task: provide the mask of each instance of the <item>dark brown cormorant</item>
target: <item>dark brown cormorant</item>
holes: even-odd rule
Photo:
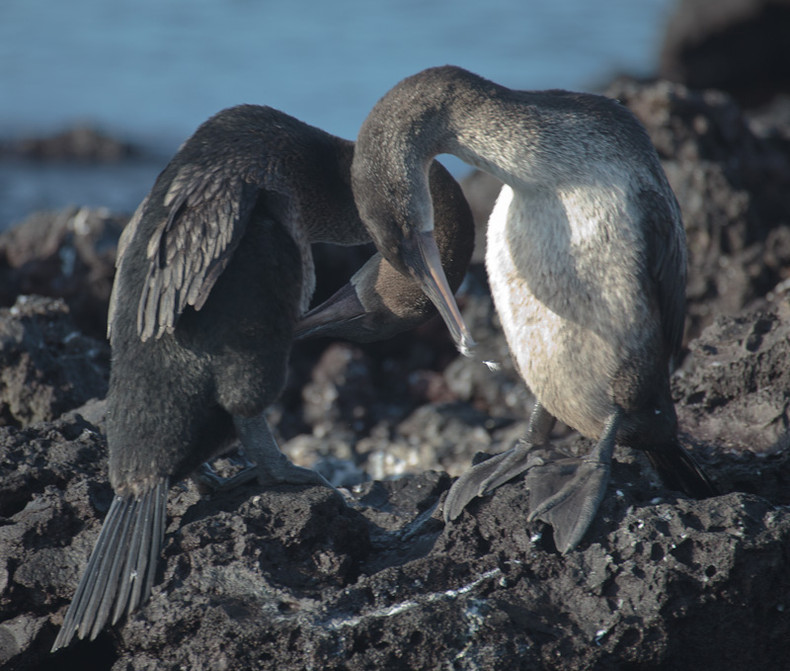
[[[162,543],[168,488],[221,451],[235,435],[256,464],[260,484],[288,483],[330,485],[314,471],[294,466],[279,450],[262,412],[281,393],[296,322],[308,306],[315,283],[310,243],[320,241],[351,246],[371,240],[356,211],[349,180],[354,143],[329,135],[272,108],[248,105],[226,109],[207,121],[188,139],[163,171],[121,236],[107,331],[113,351],[107,406],[108,471],[115,497],[52,650],[68,645],[73,636],[94,638],[103,627],[133,610],[149,596]],[[362,340],[385,337],[425,320],[434,310],[419,287],[376,256],[355,275],[353,293],[338,302],[344,315],[356,308],[377,311],[376,323],[353,318],[353,330]],[[431,190],[437,216],[437,237],[451,286],[459,285],[471,255],[473,228],[471,214],[458,185],[439,164],[430,166]],[[393,312],[377,295],[381,289],[406,301]]]
[[[713,486],[677,440],[677,422],[669,385],[669,364],[681,344],[685,306],[686,246],[679,208],[645,129],[625,107],[607,97],[562,91],[512,91],[455,66],[427,69],[400,82],[378,102],[360,129],[352,167],[352,184],[359,212],[380,252],[396,269],[421,281],[431,278],[425,289],[445,319],[461,352],[471,343],[451,293],[440,292],[442,268],[420,250],[431,249],[433,210],[425,173],[433,156],[450,153],[506,182],[488,224],[486,264],[494,300],[511,351],[519,371],[537,399],[525,442],[472,468],[453,485],[445,504],[445,519],[454,520],[473,497],[484,494],[526,470],[532,518],[541,518],[553,525],[556,545],[563,553],[579,544],[606,491],[614,442],[644,450],[666,485],[698,498],[716,493]],[[569,468],[566,462],[546,463],[542,449],[556,418],[599,442],[592,452]]]

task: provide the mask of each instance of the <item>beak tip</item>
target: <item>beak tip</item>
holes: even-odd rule
[[[456,344],[457,349],[461,355],[467,358],[473,358],[477,345],[474,339],[469,334],[463,334]]]

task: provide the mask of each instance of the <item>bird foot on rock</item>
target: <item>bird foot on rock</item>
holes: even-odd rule
[[[526,485],[529,490],[529,521],[539,519],[553,526],[555,546],[563,555],[576,547],[588,529],[603,499],[610,476],[610,464],[598,460],[567,458],[547,463],[530,470],[526,478]]]
[[[215,493],[232,490],[234,488],[248,484],[255,480],[263,487],[271,487],[283,484],[300,485],[316,485],[328,487],[337,491],[322,475],[311,469],[294,465],[283,453],[265,453],[260,460],[261,464],[251,460],[240,449],[238,458],[231,458],[241,469],[232,476],[221,476],[209,462],[202,464],[192,477],[201,493]]]
[[[521,442],[512,448],[472,467],[453,484],[444,503],[444,515],[446,523],[457,518],[472,499],[488,494],[504,483],[526,471],[524,483],[529,493],[529,521],[539,519],[553,526],[555,544],[560,552],[564,554],[576,547],[589,527],[605,494],[610,472],[610,462],[591,455],[584,459],[568,457],[549,445],[534,446]]]
[[[473,466],[458,478],[451,488],[444,504],[444,516],[446,523],[458,517],[469,502],[476,497],[486,495],[501,485],[528,470],[545,463],[543,450],[522,441],[510,449]]]
[[[263,486],[273,486],[282,484],[301,485],[318,485],[335,489],[331,483],[319,473],[314,470],[293,464],[283,453],[269,454],[258,462],[257,473],[259,483]]]
[[[528,474],[526,485],[530,491],[530,513],[528,521],[540,519],[553,526],[555,545],[563,555],[576,547],[588,529],[603,499],[610,478],[611,464],[617,433],[623,414],[622,408],[616,407],[607,420],[601,437],[593,450],[585,458],[556,460]]]
[[[242,469],[230,477],[221,477],[209,463],[205,463],[191,475],[202,493],[214,493],[227,490],[250,483],[255,479],[261,487],[269,488],[280,485],[316,485],[329,488],[345,503],[346,499],[343,494],[319,473],[311,469],[295,465],[281,452],[265,418],[261,415],[253,418],[234,418],[238,436],[241,442],[240,457],[233,459]]]
[[[230,490],[237,487],[245,485],[258,478],[257,465],[248,459],[239,451],[239,458],[233,461],[238,461],[242,468],[232,476],[221,476],[214,467],[208,462],[203,463],[191,476],[201,494],[217,493]]]

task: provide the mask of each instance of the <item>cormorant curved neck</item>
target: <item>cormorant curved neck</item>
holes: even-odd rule
[[[352,185],[360,214],[383,255],[399,270],[414,275],[437,307],[462,351],[465,326],[452,296],[436,290],[442,268],[425,253],[414,263],[413,244],[431,233],[431,205],[423,166],[438,153],[451,153],[506,183],[488,224],[486,262],[494,302],[517,367],[537,400],[526,442],[470,470],[452,487],[444,508],[447,520],[457,517],[470,500],[527,470],[532,490],[532,515],[552,523],[560,550],[574,548],[586,530],[605,492],[615,440],[644,448],[667,483],[681,483],[685,492],[705,495],[714,489],[676,439],[677,425],[668,382],[668,357],[680,347],[685,299],[685,238],[679,209],[645,129],[623,105],[602,96],[564,91],[513,91],[455,66],[427,69],[398,83],[377,103],[360,130],[352,166]],[[544,461],[534,450],[546,442],[555,417],[599,442],[592,454],[575,468],[573,478],[555,478],[563,469],[539,468]],[[538,472],[558,480],[553,487],[537,481]]]

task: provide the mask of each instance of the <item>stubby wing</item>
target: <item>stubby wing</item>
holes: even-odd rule
[[[143,200],[123,230],[121,234],[117,245],[115,267],[116,267],[116,280],[113,285],[109,301],[107,329],[107,337],[112,343],[112,339],[118,306],[119,283],[118,278],[131,240],[137,233],[143,214],[147,207],[151,195],[147,195]]]
[[[149,267],[141,291],[137,315],[137,329],[142,341],[172,331],[178,318],[188,305],[200,309],[206,301],[213,286],[224,269],[244,232],[251,212],[255,206],[258,187],[220,168],[213,171],[188,163],[180,168],[170,184],[163,201],[165,215],[149,237],[146,251]]]
[[[674,356],[679,352],[682,344],[685,317],[687,262],[686,239],[678,207],[671,193],[668,200],[666,196],[653,191],[643,193],[643,203],[646,207],[646,233],[648,269],[658,288],[658,304],[661,315],[664,339],[668,353]]]

